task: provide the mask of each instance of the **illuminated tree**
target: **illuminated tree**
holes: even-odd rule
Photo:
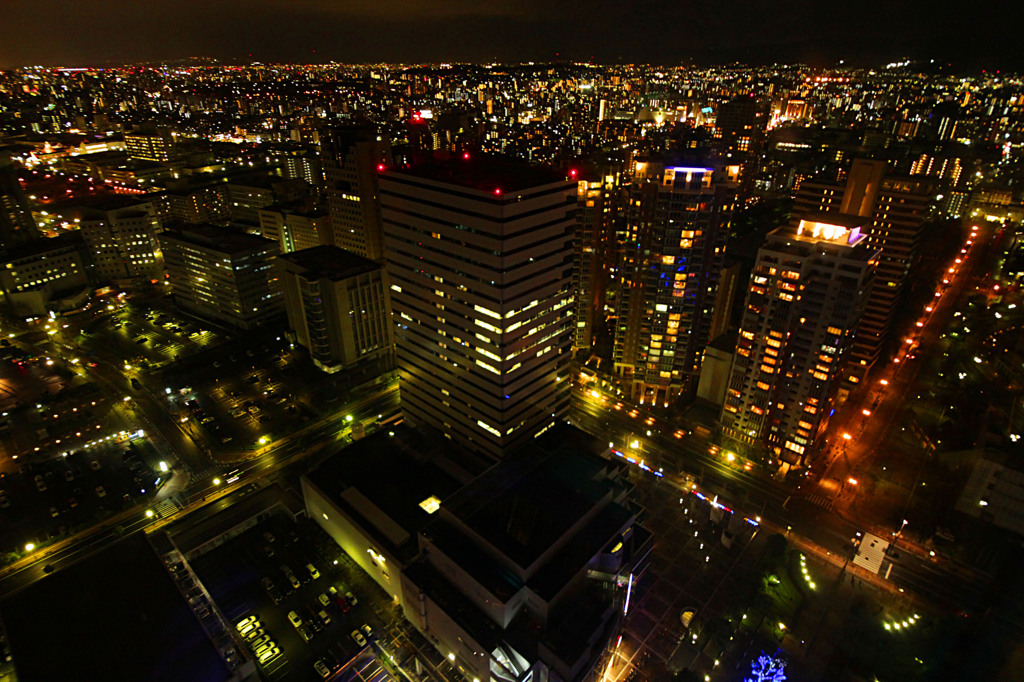
[[[785,674],[786,663],[779,651],[773,656],[768,655],[762,651],[761,655],[751,663],[751,676],[746,678],[743,682],[784,682],[788,679]]]

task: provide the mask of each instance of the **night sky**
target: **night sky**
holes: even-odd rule
[[[872,64],[906,57],[947,60],[962,68],[1016,69],[1024,62],[1011,12],[1014,2],[964,0],[960,3],[894,0],[778,0],[722,0],[697,3],[686,0],[605,0],[552,2],[537,0],[0,0],[0,65],[88,65],[205,56],[232,62],[389,62],[594,60],[598,62],[711,63],[742,61],[757,63],[802,61],[823,66],[837,63]]]

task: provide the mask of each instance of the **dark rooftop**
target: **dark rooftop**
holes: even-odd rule
[[[169,239],[207,248],[226,254],[240,254],[266,250],[277,245],[276,241],[228,228],[210,224],[199,225],[178,225],[167,229],[157,237],[161,240]]]
[[[417,533],[433,516],[418,505],[432,496],[438,497],[442,504],[463,485],[459,479],[423,456],[423,442],[418,433],[407,427],[400,426],[392,430],[397,435],[393,437],[383,430],[354,443],[307,474],[306,478],[351,517],[366,524],[368,530],[377,526],[373,521],[374,511],[365,503],[369,503],[387,517],[377,529],[378,537],[396,556],[408,558],[416,553]]]
[[[446,503],[445,510],[481,537],[487,538],[495,547],[523,570],[529,567],[562,536],[596,505],[612,493],[617,484],[608,477],[610,464],[595,454],[599,447],[593,437],[571,426],[561,425],[495,465],[471,484],[462,489]]]
[[[0,604],[12,653],[17,664],[18,678],[26,682],[76,679],[135,682],[219,681],[230,678],[228,669],[142,533],[136,534],[78,563],[42,579]]]
[[[332,245],[322,245],[281,255],[279,259],[293,264],[303,270],[302,275],[308,279],[325,277],[333,281],[339,281],[356,275],[381,269],[382,266],[357,254]]]
[[[458,156],[445,160],[424,160],[405,167],[393,169],[394,174],[405,174],[482,191],[498,194],[507,194],[553,183],[567,181],[564,172],[547,166],[531,165],[521,161],[503,157],[479,155]]]

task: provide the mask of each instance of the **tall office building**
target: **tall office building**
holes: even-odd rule
[[[905,177],[891,174],[885,161],[858,159],[852,163],[844,185],[838,182],[816,181],[802,184],[797,194],[796,207],[798,216],[813,210],[859,216],[868,219],[864,227],[870,246],[882,252],[877,271],[852,352],[857,365],[852,368],[855,382],[863,377],[877,359],[889,336],[891,324],[918,257],[924,224],[935,185],[934,179],[920,176]]]
[[[615,328],[614,370],[629,386],[635,401],[668,405],[676,396],[691,393],[696,386],[702,353],[709,340],[713,312],[736,196],[736,166],[718,170],[708,167],[673,166],[659,161],[638,161],[630,191],[619,276],[618,320]]]
[[[0,149],[0,249],[33,240],[39,237],[28,200],[18,181],[15,167],[7,151]]]
[[[767,103],[753,96],[743,96],[724,102],[717,108],[714,135],[716,147],[720,156],[732,164],[740,164],[739,182],[742,190],[746,195],[752,189],[760,155],[765,143],[769,119]]]
[[[614,243],[614,219],[617,214],[619,193],[618,174],[604,171],[610,169],[593,174],[597,179],[582,179],[578,181],[576,219],[574,239],[575,259],[573,273],[575,297],[575,326],[572,353],[581,353],[590,349],[596,334],[603,321],[604,307],[607,290],[609,271],[614,264],[609,257]]]
[[[451,439],[496,459],[557,422],[569,407],[568,365],[572,338],[572,234],[576,184],[557,172],[498,158],[456,159],[447,162],[419,164],[384,174],[380,179],[382,208],[393,309],[396,320],[396,351],[403,411],[410,422],[435,426]]]
[[[879,258],[863,231],[866,219],[817,214],[773,231],[759,251],[750,283],[721,420],[730,435],[748,442],[763,440],[776,456],[792,465],[810,459],[827,425],[840,385],[840,378]]]
[[[382,265],[333,246],[316,246],[283,255],[276,259],[290,328],[295,334],[298,344],[306,348],[315,365],[329,373],[346,369],[365,361],[382,361],[390,368],[393,351],[393,329],[386,274]]]
[[[283,311],[282,297],[273,263],[279,252],[278,244],[264,238],[213,225],[187,225],[169,229],[158,236],[175,302],[182,307],[202,317],[241,329],[256,328],[280,317]]]
[[[322,245],[330,245],[332,239],[330,218],[328,212],[322,209],[304,210],[275,205],[258,210],[258,214],[261,236],[278,242],[282,253],[289,253]]]
[[[112,198],[104,204],[83,209],[79,228],[90,253],[95,280],[100,283],[120,283],[132,280],[162,279],[164,265],[157,238],[161,226],[151,203]]]
[[[139,160],[161,162],[170,160],[172,154],[173,142],[169,131],[165,128],[160,128],[153,130],[141,130],[124,134],[125,148],[129,158]]]
[[[391,165],[391,145],[373,127],[333,127],[322,138],[322,163],[326,181],[326,193],[332,225],[334,245],[373,260],[380,260],[383,256],[378,178],[381,169]]]

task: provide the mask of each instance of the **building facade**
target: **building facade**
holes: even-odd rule
[[[373,127],[335,127],[322,137],[322,153],[321,160],[326,181],[326,192],[334,237],[334,245],[373,260],[380,260],[383,255],[378,177],[381,170],[392,163],[390,142],[377,133]]]
[[[762,441],[778,459],[795,465],[812,459],[835,405],[844,368],[880,256],[869,244],[860,219],[823,214],[818,221],[800,220],[796,227],[786,226],[774,230],[760,250],[751,277],[721,418],[727,433],[745,442]]]
[[[433,425],[454,440],[489,457],[498,458],[561,419],[568,409],[570,349],[574,322],[572,312],[572,237],[575,184],[553,171],[501,160],[458,158],[445,163],[422,165],[386,173],[381,179],[382,208],[396,329],[396,350],[404,415],[413,423]]]
[[[289,326],[300,345],[307,349],[315,365],[327,372],[336,372],[369,360],[381,361],[391,367],[393,354],[393,335],[387,275],[382,265],[333,246],[317,246],[282,255],[276,260]]]
[[[83,209],[79,227],[83,238],[89,250],[95,280],[99,283],[129,284],[133,282],[162,279],[164,272],[163,257],[157,240],[160,224],[151,203],[129,203],[128,205],[90,208]]]
[[[332,241],[330,214],[324,210],[295,210],[281,206],[271,206],[259,210],[258,214],[261,236],[278,242],[282,253],[289,253],[322,245],[330,245]]]
[[[213,225],[174,227],[160,234],[159,239],[175,303],[202,317],[240,329],[253,329],[280,318],[283,312],[283,302],[273,263],[279,252],[277,244],[264,238]]]
[[[642,403],[668,405],[675,397],[691,394],[696,387],[702,353],[709,340],[713,313],[736,197],[736,168],[719,169],[668,165],[660,161],[638,161],[628,200],[622,259],[619,269],[618,317],[614,337],[614,370],[627,386],[633,398]]]

